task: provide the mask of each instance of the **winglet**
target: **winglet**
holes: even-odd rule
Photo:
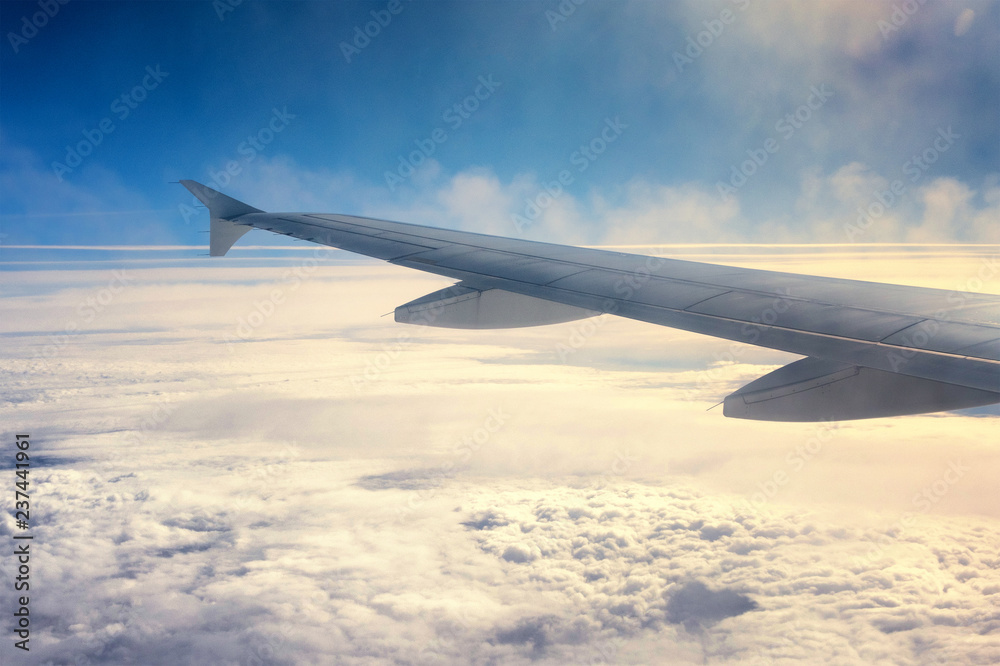
[[[182,184],[209,209],[211,221],[210,226],[210,256],[224,256],[235,242],[253,227],[237,224],[230,221],[245,214],[265,212],[192,180],[180,180]]]
[[[193,180],[182,180],[179,182],[183,185],[209,209],[212,218],[229,219],[245,214],[265,212],[221,193]]]

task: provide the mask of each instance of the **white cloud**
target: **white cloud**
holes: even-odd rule
[[[997,242],[998,188],[995,175],[985,179],[980,190],[952,177],[925,177],[913,183],[897,174],[883,174],[862,162],[851,162],[827,174],[814,167],[801,173],[798,196],[787,213],[754,223],[741,212],[740,193],[723,200],[715,189],[694,184],[663,185],[636,178],[615,193],[593,189],[578,197],[566,190],[551,197],[533,173],[519,174],[506,183],[489,169],[480,167],[437,178],[425,187],[393,195],[383,188],[361,186],[349,176],[306,170],[281,157],[273,161],[259,160],[259,170],[248,169],[236,194],[268,210],[316,210],[351,213],[464,230],[572,244],[745,243]]]
[[[741,228],[738,205],[735,199],[721,201],[718,196],[694,185],[685,185],[677,187],[655,186],[643,181],[635,181],[627,187],[624,206],[612,207],[599,201],[595,213],[601,221],[600,226],[606,230],[603,242],[613,244],[648,243],[666,243],[731,242],[745,239],[745,233]]]
[[[995,480],[1000,462],[989,444],[993,420],[960,416],[922,417],[843,425],[796,471],[787,457],[816,434],[812,426],[734,422],[703,410],[724,393],[782,362],[771,351],[750,352],[707,371],[727,343],[621,320],[609,320],[564,363],[555,350],[577,324],[512,331],[454,331],[397,326],[377,316],[395,304],[437,288],[439,280],[391,268],[352,263],[318,268],[249,339],[230,353],[224,338],[299,258],[274,264],[216,263],[209,268],[135,268],[135,281],[41,369],[31,363],[36,346],[108,278],[106,270],[6,272],[3,317],[4,421],[31,432],[41,454],[31,479],[46,508],[35,530],[33,654],[44,660],[160,663],[497,662],[607,662],[790,660],[992,663],[1000,650],[992,637],[997,580]],[[936,483],[954,457],[970,468],[925,511],[913,504],[913,495]],[[791,478],[761,503],[754,496],[779,469]],[[350,381],[380,357],[390,361],[358,388]],[[6,494],[0,531],[5,538],[13,529]],[[818,262],[814,256],[782,259],[807,265]]]

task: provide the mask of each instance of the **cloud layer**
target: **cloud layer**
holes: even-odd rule
[[[2,316],[3,421],[32,434],[38,450],[31,486],[43,508],[34,527],[32,657],[38,662],[260,664],[323,663],[647,663],[658,662],[993,663],[1000,659],[995,484],[1000,461],[991,444],[995,416],[945,415],[844,424],[836,428],[735,422],[705,410],[729,391],[789,359],[767,350],[730,350],[724,342],[620,320],[509,331],[452,331],[399,326],[378,317],[392,306],[441,287],[439,279],[335,257],[297,282],[289,279],[310,257],[165,266],[153,261],[76,271],[6,271]],[[783,254],[729,261],[877,278],[911,271],[915,262],[868,262],[856,255],[804,256],[794,247]],[[922,280],[949,287],[982,259],[950,250],[952,256],[921,256]],[[14,532],[6,495],[0,539]],[[10,591],[11,557],[3,557],[3,588]],[[7,639],[0,654],[14,658]]]

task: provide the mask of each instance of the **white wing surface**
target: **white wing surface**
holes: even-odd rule
[[[766,271],[559,245],[344,215],[308,213],[265,213],[188,179],[180,182],[209,208],[211,219],[210,255],[221,257],[246,230],[257,228],[377,258],[457,280],[457,284],[398,307],[394,316],[398,322],[458,328],[505,328],[555,323],[606,313],[797,354],[806,357],[758,379],[725,398],[724,414],[731,417],[783,421],[845,420],[949,410],[1000,402],[1000,297],[988,295]]]

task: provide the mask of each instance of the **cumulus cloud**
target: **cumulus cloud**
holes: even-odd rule
[[[745,235],[739,215],[739,206],[734,199],[720,200],[717,194],[692,185],[676,187],[655,186],[643,181],[635,181],[629,185],[623,205],[613,206],[598,200],[597,213],[606,231],[602,241],[610,244],[655,243],[680,243],[717,242],[721,243],[744,240]]]
[[[247,169],[240,186],[243,198],[268,210],[320,210],[344,212],[466,230],[570,244],[749,243],[996,242],[998,231],[993,222],[1000,211],[997,178],[992,174],[976,185],[922,171],[914,182],[903,173],[904,161],[885,173],[856,160],[827,173],[818,168],[806,169],[799,178],[798,192],[788,211],[764,219],[750,220],[742,210],[740,196],[721,197],[715,188],[692,183],[665,185],[638,178],[610,193],[594,188],[580,195],[564,190],[551,197],[535,173],[518,174],[506,183],[488,168],[477,167],[450,175],[442,174],[423,188],[410,190],[403,196],[392,196],[387,190],[360,185],[348,176],[303,169],[287,159],[258,160],[259,169]]]

